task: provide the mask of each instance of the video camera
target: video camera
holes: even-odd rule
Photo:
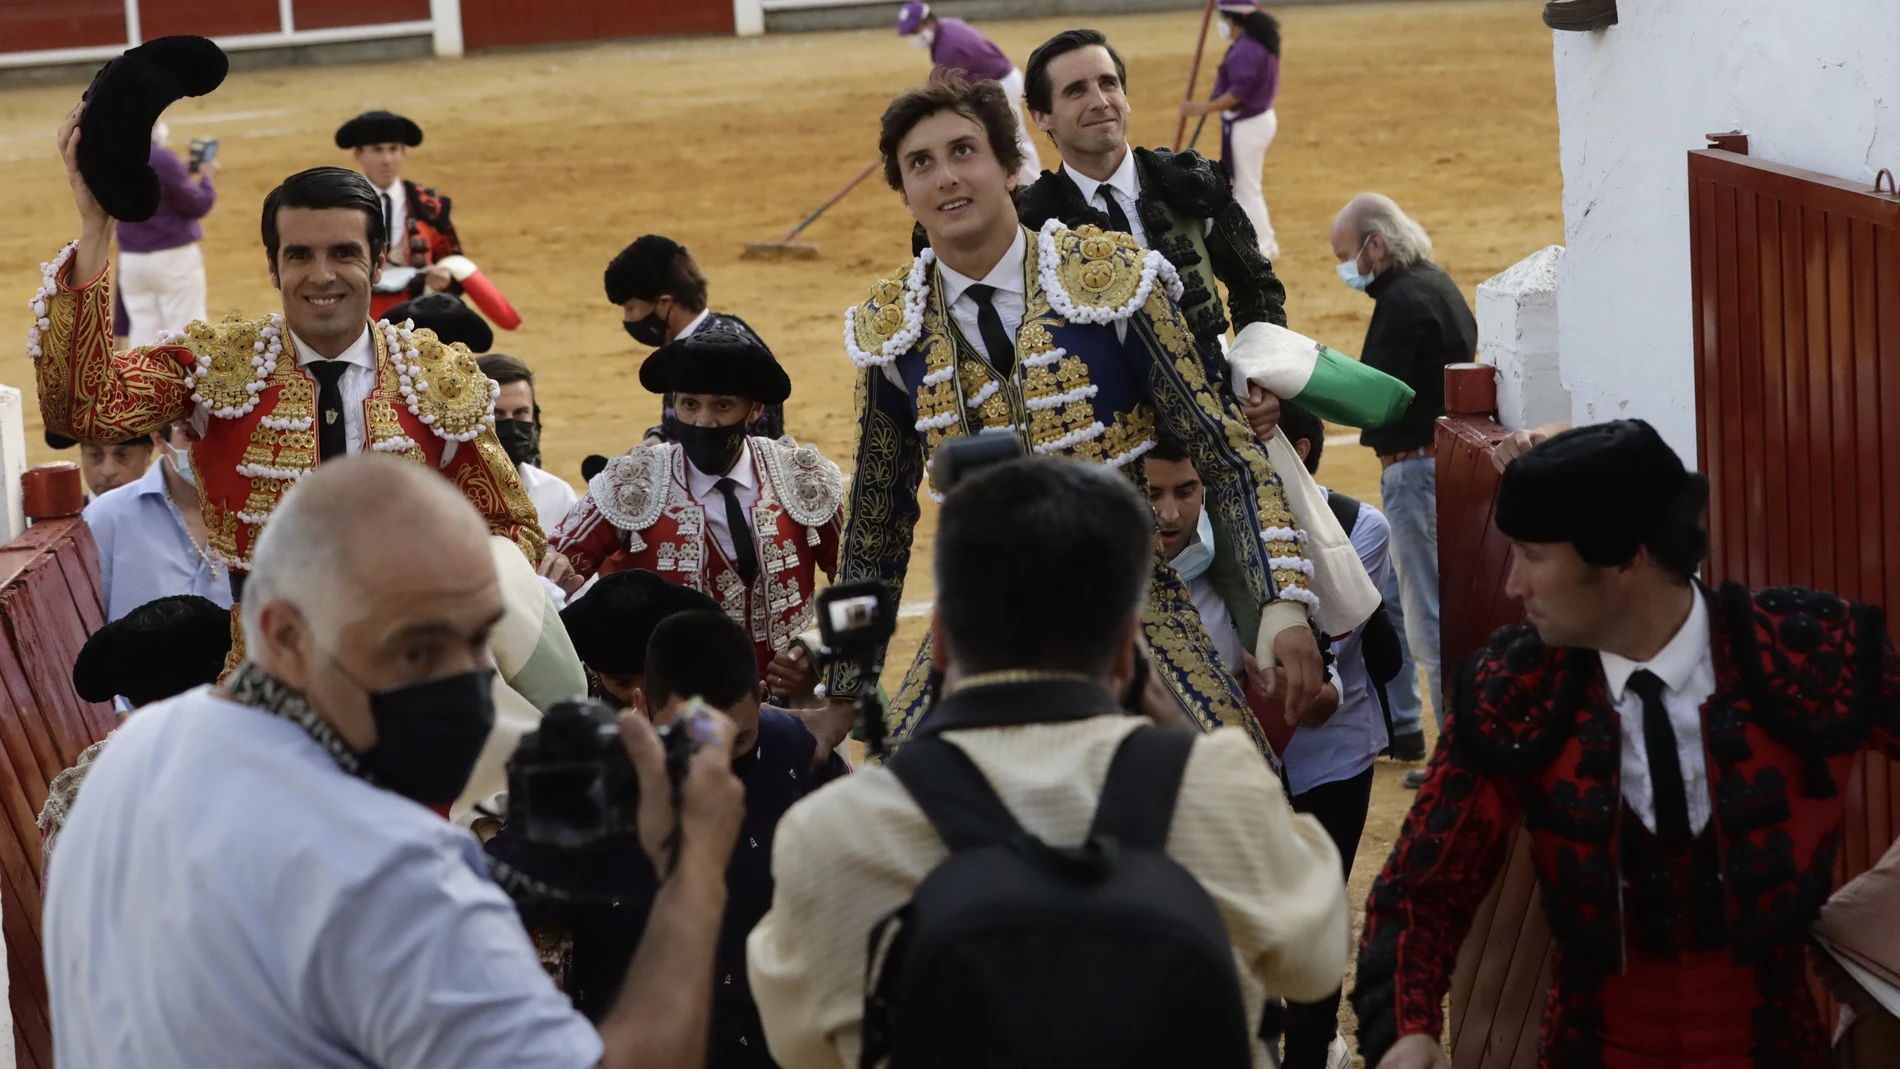
[[[619,731],[615,710],[591,698],[556,702],[546,713],[537,730],[523,737],[507,764],[509,820],[530,843],[567,849],[585,847],[611,836],[638,833],[640,785]],[[690,760],[698,749],[697,722],[704,707],[696,698],[684,714],[658,730],[676,811]]]

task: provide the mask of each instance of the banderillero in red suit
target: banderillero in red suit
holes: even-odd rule
[[[690,492],[684,451],[676,444],[642,445],[613,460],[589,482],[588,492],[555,532],[552,543],[583,577],[632,569],[652,570],[668,580],[709,594],[753,637],[762,675],[775,654],[813,624],[817,572],[836,573],[844,485],[840,469],[810,445],[750,436],[748,463],[757,465],[759,498],[750,515],[750,530],[732,532],[734,538],[752,537],[760,567],[749,587],[708,529],[704,509]]]
[[[1843,823],[1843,793],[1857,756],[1869,747],[1900,755],[1900,664],[1879,609],[1792,587],[1751,592],[1731,583],[1708,592],[1715,690],[1701,714],[1713,816],[1695,848],[1670,857],[1623,804],[1620,781],[1622,728],[1595,651],[1545,647],[1529,626],[1506,628],[1465,669],[1426,781],[1369,899],[1353,998],[1362,1053],[1373,1066],[1399,1037],[1419,1033],[1437,1037],[1458,949],[1500,869],[1520,818],[1529,833],[1541,899],[1555,942],[1554,985],[1544,1010],[1539,1059],[1544,1069],[1806,1069],[1828,1067],[1828,1037],[1806,984],[1805,933],[1830,892]]]

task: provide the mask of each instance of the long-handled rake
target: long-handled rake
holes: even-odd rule
[[[777,241],[749,242],[743,251],[742,259],[754,260],[817,259],[820,251],[816,245],[794,241],[796,237],[873,173],[881,165],[881,160],[874,160],[814,211]]]

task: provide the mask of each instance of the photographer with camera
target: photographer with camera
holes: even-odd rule
[[[861,771],[804,800],[782,819],[774,850],[775,900],[748,942],[751,983],[775,1060],[789,1069],[866,1065],[1018,1067],[1267,1064],[1259,1033],[1267,995],[1316,1000],[1338,987],[1347,951],[1347,911],[1338,853],[1317,821],[1295,814],[1246,731],[1227,727],[1205,734],[1160,728],[1127,712],[1142,692],[1141,617],[1156,549],[1153,512],[1123,474],[1103,466],[1040,456],[994,464],[962,479],[946,494],[935,541],[932,655],[943,695],[915,735],[884,765]]]
[[[326,462],[286,494],[254,548],[242,612],[247,658],[218,689],[202,688],[147,707],[120,728],[95,765],[66,825],[49,877],[63,889],[47,903],[44,924],[53,1033],[62,1066],[289,1066],[628,1067],[701,1065],[705,1057],[711,988],[681,978],[709,976],[726,895],[723,874],[743,813],[743,787],[731,771],[732,723],[713,713],[695,722],[698,749],[672,790],[657,733],[641,717],[623,716],[616,727],[639,791],[639,844],[662,858],[676,855],[613,1009],[594,1027],[551,984],[473,836],[436,815],[462,790],[493,722],[489,636],[504,608],[484,523],[453,485],[426,468],[374,453]]]
[[[708,1065],[720,1069],[769,1069],[773,1066],[745,972],[745,939],[772,902],[771,856],[774,832],[784,812],[810,792],[848,770],[835,753],[814,773],[816,742],[796,716],[760,703],[760,684],[750,639],[715,603],[710,609],[676,612],[650,626],[637,702],[669,740],[696,705],[711,705],[733,723],[732,769],[745,786],[745,815],[736,847],[726,868],[726,909],[711,977],[713,1005]],[[511,804],[518,818],[486,845],[491,856],[550,890],[518,897],[523,917],[541,946],[565,946],[565,967],[556,970],[576,1008],[594,1020],[609,1010],[649,922],[648,905],[654,898],[655,868],[612,827],[612,779],[602,780],[602,823],[587,827],[569,818],[588,809],[568,803],[593,787],[574,791],[575,781],[556,781],[554,794],[544,791],[550,777],[586,761],[585,751],[569,743],[558,720],[583,711],[572,706],[549,713],[556,725],[517,753]],[[615,573],[588,597],[596,597],[607,583],[641,573]]]

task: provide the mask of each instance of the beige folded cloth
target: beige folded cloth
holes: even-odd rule
[[[1276,429],[1274,437],[1265,444],[1275,471],[1280,477],[1288,504],[1306,538],[1305,555],[1315,568],[1307,587],[1319,600],[1311,612],[1315,626],[1333,636],[1343,635],[1362,625],[1381,604],[1382,596],[1370,578],[1349,537],[1329,507],[1326,498],[1283,430]],[[1266,627],[1262,628],[1261,645],[1271,642]]]
[[[1811,931],[1815,938],[1872,997],[1890,1013],[1900,1016],[1900,843],[1896,843],[1875,866],[1846,884],[1823,907]]]

